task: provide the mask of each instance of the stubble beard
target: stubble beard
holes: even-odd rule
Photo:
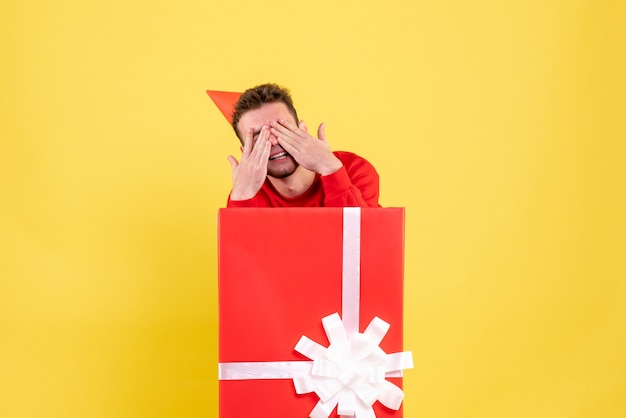
[[[293,174],[296,170],[298,166],[297,162],[289,154],[288,158],[290,159],[290,164],[281,167],[273,168],[268,165],[268,170],[267,175],[275,178],[282,179],[288,177]]]

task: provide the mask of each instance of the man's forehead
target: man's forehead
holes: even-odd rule
[[[239,126],[249,128],[251,127],[258,128],[272,121],[275,121],[279,119],[288,119],[292,121],[295,121],[292,114],[284,103],[281,102],[265,103],[260,107],[243,113],[239,121]]]

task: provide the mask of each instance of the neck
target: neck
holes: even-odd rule
[[[295,197],[302,194],[308,190],[313,183],[315,178],[315,172],[308,170],[301,166],[298,166],[294,173],[287,177],[283,178],[276,178],[268,175],[268,178],[271,183],[279,193],[286,197]]]

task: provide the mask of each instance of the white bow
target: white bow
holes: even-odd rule
[[[363,333],[354,332],[348,335],[338,312],[321,319],[330,344],[326,348],[303,335],[294,349],[314,362],[309,374],[292,378],[297,394],[316,392],[320,399],[309,415],[312,418],[328,418],[336,406],[338,415],[345,417],[367,418],[376,416],[372,407],[377,400],[387,407],[394,410],[399,409],[404,396],[403,390],[384,378],[396,372],[413,367],[411,352],[387,354],[378,346],[391,326],[378,317],[374,318]]]

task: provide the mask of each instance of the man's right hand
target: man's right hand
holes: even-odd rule
[[[246,133],[242,150],[241,162],[239,163],[236,158],[231,155],[228,156],[228,161],[231,163],[233,187],[229,198],[234,201],[251,199],[257,194],[265,181],[267,174],[267,168],[271,147],[269,126],[263,126],[256,140],[254,140],[253,128],[249,129]]]

